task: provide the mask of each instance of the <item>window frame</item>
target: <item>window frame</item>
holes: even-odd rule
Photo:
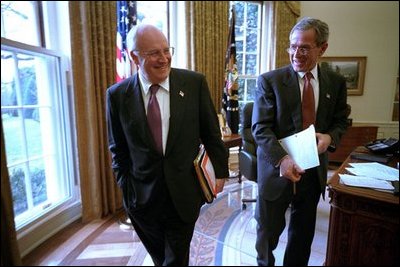
[[[55,70],[59,77],[59,93],[57,100],[60,110],[60,115],[63,119],[62,124],[59,131],[64,133],[57,133],[59,142],[58,145],[65,156],[66,161],[63,166],[66,177],[65,186],[69,187],[70,193],[68,198],[61,203],[56,204],[41,216],[37,216],[27,223],[22,224],[16,227],[17,239],[22,258],[41,243],[66,226],[80,218],[82,215],[82,207],[80,195],[79,177],[77,155],[76,131],[73,125],[75,116],[72,87],[72,82],[70,68],[71,51],[70,50],[70,40],[66,42],[62,36],[54,36],[55,33],[61,32],[69,37],[69,29],[62,28],[69,25],[69,19],[68,2],[57,3],[48,1],[50,2],[39,2],[37,13],[39,16],[40,25],[41,46],[34,46],[1,37],[1,47],[8,50],[11,47],[16,50],[25,52],[24,50],[39,54],[43,54],[57,58],[58,70]],[[45,43],[48,48],[45,48]]]
[[[264,9],[263,7],[264,3],[260,1],[231,1],[231,9],[235,4],[237,2],[241,2],[245,4],[244,18],[243,21],[245,24],[247,20],[247,4],[257,4],[259,7],[259,14],[257,20],[257,28],[244,27],[243,34],[240,35],[236,34],[236,43],[238,40],[238,36],[242,36],[243,40],[241,40],[243,43],[243,50],[241,51],[236,50],[237,58],[241,56],[241,63],[242,61],[241,69],[238,69],[238,78],[239,86],[241,86],[240,83],[243,82],[243,86],[242,91],[239,87],[239,111],[241,114],[243,108],[246,103],[254,101],[253,96],[249,95],[250,90],[248,86],[249,80],[254,80],[256,81],[261,72],[261,66],[262,50],[263,46],[262,42],[263,24],[263,13]],[[247,44],[246,35],[248,29],[256,30],[257,34],[257,50],[254,52],[250,52],[246,51]],[[244,73],[246,69],[246,55],[256,55],[256,61],[255,74],[251,75],[251,74]],[[235,31],[238,32],[244,25],[237,25],[237,21],[236,19],[235,27]]]
[[[66,105],[64,100],[68,98],[66,87],[66,82],[65,71],[62,70],[63,62],[63,57],[59,53],[44,48],[32,46],[2,38],[1,43],[1,49],[13,53],[22,53],[26,55],[39,56],[49,56],[53,58],[55,62],[52,64],[55,69],[50,70],[56,77],[52,77],[57,81],[51,83],[56,83],[60,90],[51,96],[53,102],[52,115],[52,122],[57,123],[49,126],[55,127],[54,132],[54,138],[58,141],[57,143],[59,152],[57,154],[61,155],[60,162],[64,162],[67,166],[57,166],[57,168],[61,167],[63,174],[66,178],[67,182],[57,177],[57,182],[62,185],[63,189],[68,197],[62,202],[67,202],[74,197],[73,189],[75,180],[71,172],[73,169],[73,160],[71,151],[72,145],[71,135],[67,129],[71,129],[70,121],[66,118],[70,112],[68,105]],[[29,224],[33,220],[31,219],[39,217],[50,211],[45,211],[39,212],[40,207],[31,207],[33,214],[24,214],[15,216],[16,228],[18,230]],[[15,165],[16,166],[24,164],[37,160],[36,158],[34,159],[26,159],[22,161],[25,163],[12,163],[8,162],[8,167]],[[17,104],[18,107],[12,109],[19,111],[24,109],[27,105],[21,104]],[[61,204],[56,204],[50,209],[54,209]],[[25,133],[23,133],[25,142],[27,138]],[[34,196],[27,196],[29,200]],[[44,155],[40,155],[39,158],[44,158]],[[56,174],[61,174],[58,170]],[[35,106],[40,107],[40,105],[32,105]],[[3,122],[3,128],[6,126]]]

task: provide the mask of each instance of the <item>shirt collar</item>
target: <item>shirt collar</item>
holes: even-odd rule
[[[310,71],[312,74],[314,79],[317,80],[318,80],[318,64],[316,64],[314,68]],[[301,80],[304,76],[305,76],[306,72],[298,72],[298,74]]]
[[[138,72],[139,76],[139,80],[144,93],[146,96],[149,92],[149,89],[152,84],[152,83],[148,81],[140,70],[140,68]],[[168,75],[167,79],[160,83],[159,84],[160,88],[162,88],[169,92],[169,77]]]

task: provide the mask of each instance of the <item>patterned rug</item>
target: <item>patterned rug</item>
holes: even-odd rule
[[[254,187],[251,183],[246,181],[240,184],[236,182],[232,182],[227,183],[223,192],[219,194],[212,204],[207,204],[202,207],[199,219],[196,224],[193,238],[191,243],[190,266],[197,266],[247,265],[255,265],[254,255],[249,255],[240,251],[246,232],[247,225],[253,221],[253,209],[251,204],[246,210],[241,211],[241,197],[251,197],[254,192]],[[85,237],[82,237],[82,241],[74,248],[59,262],[54,265],[71,266],[79,265],[84,266],[97,265],[120,266],[153,266],[152,260],[134,231],[122,224],[118,223],[124,216],[123,212],[118,218],[111,218],[100,225],[95,230]],[[249,258],[253,258],[253,262],[248,261]],[[240,254],[243,254],[244,259],[241,259]]]
[[[254,218],[255,203],[249,203],[246,209],[242,210],[241,198],[254,198],[257,194],[257,184],[246,180],[239,184],[236,178],[226,184],[223,192],[219,194],[212,204],[206,204],[202,207],[200,215],[196,225],[192,241],[189,265],[194,266],[256,266],[256,252],[254,247],[256,238],[256,222]],[[80,243],[68,250],[68,245],[61,248],[66,256],[58,261],[53,261],[51,265],[74,266],[78,265],[85,266],[99,265],[106,266],[153,266],[152,260],[134,231],[117,223],[125,215],[121,213],[119,217],[109,219],[101,223],[88,234],[80,238],[74,237],[74,240],[80,239]],[[320,201],[316,231],[309,265],[320,265],[324,262],[326,250],[327,229],[329,224],[329,202]],[[285,230],[280,239],[279,245],[274,252],[276,259],[276,266],[281,265],[287,237]]]
[[[255,221],[253,218],[254,208],[250,204],[246,210],[241,210],[242,204],[241,199],[254,196],[256,187],[253,187],[252,182],[245,182],[240,184],[227,185],[223,193],[210,205],[203,206],[200,216],[196,224],[195,231],[191,245],[191,250],[190,265],[195,266],[250,265],[255,265],[255,262],[247,262],[249,257],[255,258],[255,254],[249,255],[247,251],[242,251],[242,246],[249,241],[253,244],[255,239],[249,240],[255,236],[247,231],[248,227],[253,228]]]

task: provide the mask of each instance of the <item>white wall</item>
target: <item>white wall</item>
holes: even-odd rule
[[[301,1],[301,17],[308,16],[320,19],[328,23],[330,30],[329,46],[325,56],[366,56],[367,58],[364,92],[363,96],[348,96],[348,102],[352,107],[351,117],[353,122],[382,123],[392,124],[392,113],[394,96],[399,67],[399,2],[355,1],[336,2],[330,1],[326,2],[318,1]]]

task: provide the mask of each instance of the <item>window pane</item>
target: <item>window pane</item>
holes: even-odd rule
[[[250,101],[254,101],[254,92],[256,88],[256,79],[247,79],[247,99],[245,100]]]
[[[259,5],[248,3],[247,6],[247,27],[254,28],[258,28],[258,17]]]
[[[243,39],[241,40],[237,40],[240,38],[236,38],[235,45],[236,43],[236,49],[237,53],[239,52],[243,52],[243,41],[244,43]]]
[[[41,127],[39,117],[39,109],[35,108],[37,109],[25,109],[23,110],[25,114],[24,117],[25,129],[29,129],[26,133],[27,146],[28,158],[29,159],[40,156],[42,156],[43,153],[42,148],[42,140]]]
[[[245,92],[244,94],[245,88],[244,83],[245,85],[245,80],[242,78],[238,78],[238,89],[239,101],[243,101],[244,99],[244,98]]]
[[[238,73],[239,75],[243,74],[243,53],[237,53],[237,57],[236,55],[237,61],[237,65]]]
[[[25,172],[23,168],[24,167],[20,165],[8,169],[9,171],[9,176],[11,185],[13,202],[14,206],[14,215],[17,216],[27,210],[28,208],[25,179]]]
[[[1,54],[1,85],[2,83],[1,90],[1,107],[10,106],[15,106],[17,103],[17,99],[14,76],[14,61],[12,53],[6,51],[2,51]],[[8,112],[12,112],[11,108]]]
[[[236,19],[236,25],[243,25],[244,23],[244,2],[234,2]]]
[[[33,201],[33,205],[36,206],[46,201],[47,199],[47,187],[46,182],[45,167],[44,162],[41,158],[40,160],[32,161],[31,161],[29,165],[30,172],[30,176],[32,192]]]
[[[38,25],[38,1],[1,1],[1,36],[12,40],[17,41],[28,44],[37,46],[41,46],[40,39],[40,33]]]
[[[19,80],[22,81],[21,85],[22,101],[22,105],[37,105],[37,97],[36,76],[36,72],[34,64],[35,62],[33,56],[22,54],[18,54],[17,56],[18,62],[19,76]]]
[[[246,51],[249,52],[257,52],[257,44],[258,46],[257,37],[257,30],[248,30],[246,34]]]
[[[23,143],[24,145],[24,135],[22,126],[23,122],[22,116],[20,116],[20,112],[15,109],[2,109],[2,119],[4,136],[5,142],[5,146],[7,157],[7,163],[11,164],[23,161],[25,160],[25,153]]]
[[[257,55],[246,55],[246,70],[245,70],[247,75],[257,75],[257,67],[256,69],[257,63]]]
[[[137,24],[145,23],[154,25],[162,31],[168,38],[168,30],[167,7],[167,1],[137,1]]]

